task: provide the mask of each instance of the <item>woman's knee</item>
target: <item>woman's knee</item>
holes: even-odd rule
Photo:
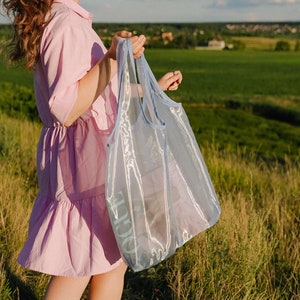
[[[47,300],[55,300],[76,299],[80,299],[82,295],[90,280],[90,277],[71,277],[53,276],[50,280],[44,299]]]
[[[93,300],[94,299],[100,300],[104,299],[117,300],[121,299],[124,283],[124,277],[127,267],[123,262],[119,266],[108,272],[102,274],[94,275],[91,281],[89,295],[89,299]]]

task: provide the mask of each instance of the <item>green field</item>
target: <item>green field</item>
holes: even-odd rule
[[[239,41],[245,44],[245,49],[249,50],[257,50],[261,51],[262,50],[267,51],[274,50],[276,46],[276,43],[280,41],[285,41],[289,43],[291,48],[291,49],[295,49],[296,43],[297,45],[297,39],[286,38],[278,37],[277,38],[271,37],[264,37],[250,36],[252,37],[246,36],[238,36],[230,38],[233,40]]]
[[[300,92],[300,87],[299,83],[300,75],[300,57],[299,53],[289,52],[272,52],[244,51],[234,52],[236,51],[219,51],[175,50],[166,51],[164,50],[154,50],[146,52],[146,56],[154,71],[158,74],[162,74],[164,70],[178,68],[183,72],[185,79],[181,90],[179,93],[181,100],[185,101],[211,103],[218,103],[228,100],[232,100],[249,101],[255,97],[259,97],[263,101],[267,96],[276,98],[290,96],[299,98]]]
[[[192,126],[197,135],[198,141],[202,144],[213,140],[219,144],[222,149],[228,145],[244,147],[251,152],[255,151],[258,157],[270,160],[278,160],[283,161],[286,155],[296,159],[300,143],[300,83],[300,54],[295,52],[256,51],[222,51],[172,50],[146,50],[146,57],[157,78],[169,70],[180,69],[184,77],[182,85],[178,91],[170,94],[173,99],[183,103],[190,117]],[[1,64],[0,69],[0,88],[8,90],[2,85],[6,81],[32,89],[32,73],[13,67],[7,68]],[[26,115],[34,110],[29,91],[18,87],[9,90],[15,94],[8,97],[15,97],[13,109],[6,106],[5,109],[18,114],[20,109],[24,109]],[[0,105],[4,106],[7,95],[2,91],[0,95]],[[29,109],[23,103],[28,103]]]
[[[299,149],[300,145],[300,55],[294,52],[252,51],[231,51],[215,52],[188,50],[147,50],[146,57],[157,78],[168,70],[180,69],[185,77],[180,90],[168,94],[175,100],[183,103],[201,148],[222,206],[222,216],[216,226],[189,242],[170,259],[156,267],[140,273],[127,272],[123,300],[225,300],[300,300],[300,257],[299,253],[300,195]],[[24,241],[33,200],[37,192],[35,169],[35,150],[41,126],[34,116],[31,73],[15,67],[8,69],[0,62],[0,254],[0,300],[38,300],[42,298],[49,276],[26,271],[16,263],[16,256]]]
[[[148,61],[154,72],[157,76],[162,75],[166,70],[180,69],[184,76],[184,80],[181,89],[176,93],[176,97],[183,101],[190,102],[218,103],[223,101],[235,99],[243,101],[248,101],[254,97],[261,97],[262,101],[265,97],[281,97],[284,99],[288,97],[296,97],[300,98],[300,87],[299,83],[300,75],[300,54],[296,52],[249,51],[221,51],[173,50],[146,50],[145,54]],[[32,88],[32,80],[31,73],[18,68],[14,66],[10,67],[6,67],[0,61],[0,82],[7,81],[26,86]]]
[[[255,152],[258,156],[271,159],[283,160],[286,154],[295,158],[299,155],[300,140],[299,136],[300,114],[300,54],[291,52],[285,53],[256,51],[226,52],[184,51],[169,51],[158,50],[147,53],[149,63],[157,75],[161,75],[165,69],[181,69],[184,75],[184,81],[180,90],[174,94],[170,94],[175,100],[183,102],[190,117],[192,126],[200,143],[216,141],[223,149],[228,143],[234,146],[241,146]]]

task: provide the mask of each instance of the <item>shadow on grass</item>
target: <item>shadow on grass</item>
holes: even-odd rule
[[[125,285],[122,300],[172,300],[172,292],[168,286],[166,278],[166,273],[167,269],[162,262],[159,266],[153,267],[147,270],[141,271],[136,273],[129,269],[127,271],[125,275]]]
[[[10,300],[11,299],[16,300],[39,300],[38,298],[30,287],[25,283],[17,276],[13,273],[7,265],[4,265],[4,270],[6,274],[6,276],[8,280],[8,286],[11,291],[12,291]]]

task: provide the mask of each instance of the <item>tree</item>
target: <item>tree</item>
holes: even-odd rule
[[[290,51],[290,43],[286,41],[280,40],[282,41],[279,41],[277,42],[275,47],[275,51]]]
[[[244,50],[246,48],[246,44],[243,42],[239,40],[232,40],[231,45],[232,43],[233,49],[234,50]]]

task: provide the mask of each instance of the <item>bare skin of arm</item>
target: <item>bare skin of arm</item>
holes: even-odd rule
[[[78,95],[75,103],[72,109],[64,123],[65,126],[69,126],[87,110],[102,92],[110,80],[114,71],[114,63],[107,53],[105,55],[98,64],[97,64],[80,80],[78,88]]]
[[[116,52],[117,43],[119,38],[131,38],[132,42],[132,50],[135,58],[141,56],[144,51],[144,44],[146,40],[144,36],[134,36],[133,38],[131,33],[126,31],[122,31],[117,33],[116,33],[113,39],[112,44],[108,51],[96,65],[79,81],[78,90],[78,95],[74,105],[71,111],[66,119],[64,123],[65,126],[69,126],[86,111],[101,94],[105,88],[117,71]]]
[[[111,46],[107,52],[97,64],[79,81],[78,90],[78,96],[72,109],[64,123],[65,126],[69,126],[87,110],[89,109],[95,100],[99,97],[113,77],[117,73],[116,51],[118,40],[120,38],[131,38],[132,44],[132,49],[134,58],[140,57],[144,52],[144,45],[146,41],[145,37],[142,35],[132,37],[131,33],[126,31],[122,31],[115,34]],[[182,80],[182,76],[180,72],[181,71],[167,72],[158,82],[163,90],[177,90]]]

